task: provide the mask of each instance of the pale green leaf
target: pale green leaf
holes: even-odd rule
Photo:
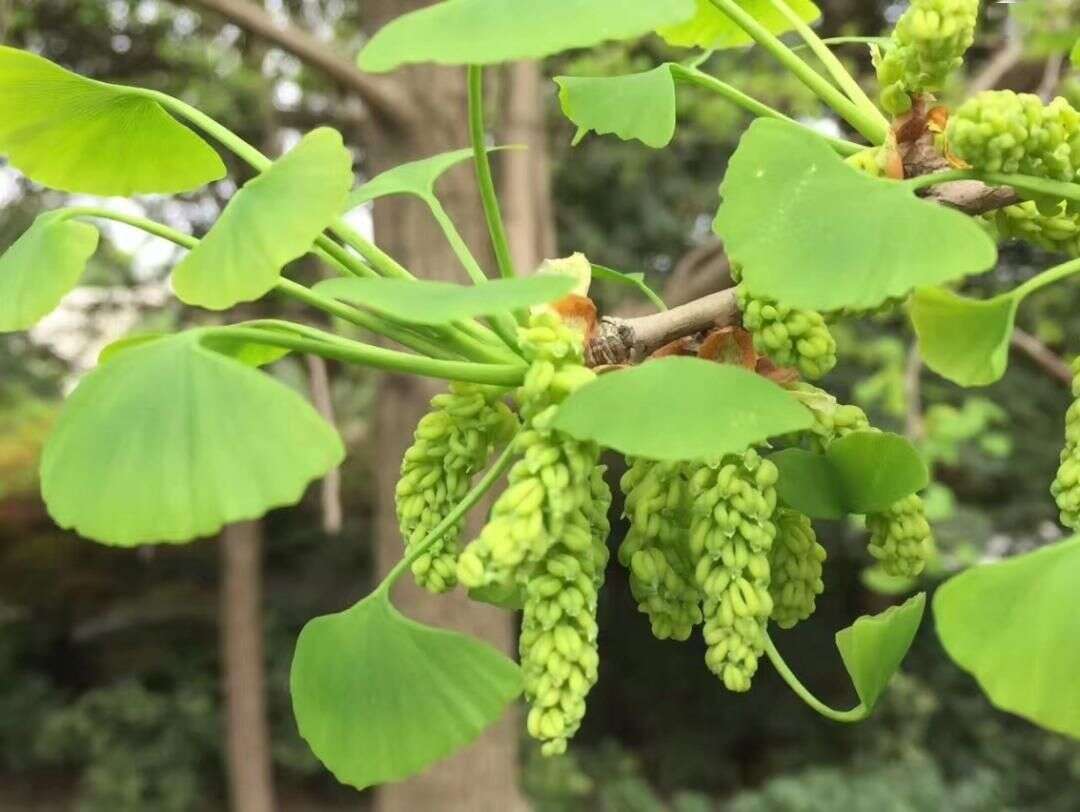
[[[1010,346],[1019,299],[1008,294],[985,300],[976,300],[960,296],[948,290],[931,288],[917,291],[910,302],[909,313],[918,338],[920,354],[928,367],[940,375],[963,386],[982,386],[995,382],[1003,376],[1008,363]]]
[[[665,64],[646,72],[612,77],[583,77],[559,76],[554,79],[560,89],[559,97],[562,111],[578,128],[574,143],[578,143],[591,129],[599,134],[614,134],[624,140],[638,140],[653,148],[661,148],[669,144],[674,136],[676,124],[676,99],[673,79],[669,66]]]
[[[28,329],[55,308],[66,294],[76,285],[98,244],[99,234],[93,226],[69,219],[64,211],[40,214],[31,226],[0,257],[0,333]]]
[[[566,295],[575,285],[574,277],[557,274],[544,274],[510,279],[499,279],[473,286],[425,280],[411,280],[380,278],[339,278],[327,280],[315,286],[316,291],[326,296],[415,324],[434,325],[447,324],[476,316],[486,316],[554,301]]]
[[[918,630],[925,608],[925,593],[919,593],[900,605],[891,607],[878,615],[860,617],[853,625],[836,633],[836,644],[861,701],[867,710],[872,710],[908,651]]]
[[[677,25],[662,28],[659,33],[669,44],[689,48],[722,49],[753,44],[753,39],[728,16],[707,0],[696,0],[697,11],[693,17]],[[737,0],[739,6],[775,35],[792,30],[792,24],[776,8],[770,0]],[[806,22],[812,22],[820,17],[820,11],[811,0],[788,0],[789,6]]]
[[[934,612],[938,635],[949,656],[962,668],[974,675],[994,706],[1026,718],[1050,730],[1080,738],[1080,693],[1077,689],[1077,676],[1080,672],[1080,614],[1077,610],[1077,586],[1080,582],[1080,536],[1005,561],[970,568],[939,588],[934,599]]]
[[[573,393],[560,407],[553,426],[578,439],[590,440],[625,454],[660,460],[692,460],[739,452],[770,437],[808,428],[812,422],[811,413],[784,389],[761,376],[735,366],[682,357],[668,357],[604,375]]]
[[[788,505],[813,518],[836,519],[846,515],[860,515],[885,509],[899,500],[926,487],[929,481],[929,472],[917,450],[904,437],[884,432],[861,431],[852,433],[832,443],[824,455],[797,448],[786,449],[769,457],[779,467],[778,495]]]
[[[1071,50],[1070,55],[1070,61],[1073,67],[1080,70],[1080,39],[1078,39]]]
[[[659,295],[649,287],[645,280],[644,274],[639,272],[633,273],[625,273],[603,266],[591,262],[593,278],[604,281],[612,282],[633,287],[638,290],[661,311],[666,310],[667,306]]]
[[[6,155],[11,165],[36,182],[63,191],[101,195],[169,194],[190,191],[225,176],[226,169],[217,153],[191,130],[171,117],[156,100],[137,89],[103,83],[76,75],[35,54],[0,45],[0,155]]]
[[[385,72],[405,64],[425,62],[454,65],[489,64],[516,60],[537,59],[569,49],[588,47],[604,42],[631,39],[663,26],[678,23],[694,14],[693,0],[563,0],[524,3],[519,0],[448,0],[402,15],[379,30],[358,56],[358,64],[364,71]]]
[[[409,194],[426,199],[434,194],[434,187],[440,176],[458,164],[472,158],[474,152],[470,149],[462,149],[399,165],[383,172],[349,193],[345,209],[349,210],[381,197],[399,194]]]
[[[123,546],[157,542],[180,542],[212,534],[228,523],[256,518],[272,508],[297,503],[309,483],[339,464],[345,452],[336,431],[298,394],[264,374],[203,346],[201,330],[126,347],[86,376],[66,402],[44,451],[41,468],[42,493],[56,523],[97,541]]]
[[[974,219],[940,205],[918,199],[912,190],[900,183],[869,177],[845,163],[825,140],[787,121],[759,119],[751,125],[730,163],[721,190],[723,200],[713,225],[733,263],[742,267],[744,283],[753,295],[776,299],[790,306],[822,310],[869,309],[918,287],[930,286],[988,270],[996,261],[996,246]]]
[[[232,198],[213,227],[173,270],[172,287],[181,301],[217,311],[260,298],[276,285],[284,265],[309,251],[318,235],[339,216],[352,183],[351,155],[336,130],[321,127],[307,134],[292,150],[246,184]]]
[[[402,616],[390,603],[383,589],[343,612],[314,619],[301,631],[290,674],[293,707],[300,734],[339,781],[360,788],[407,778],[463,746],[500,717],[508,704],[522,691],[522,675],[517,665],[486,643],[452,632],[424,626]]]

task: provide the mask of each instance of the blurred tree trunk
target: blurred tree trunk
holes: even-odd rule
[[[513,812],[527,808],[517,788],[519,727],[515,712],[509,714],[464,751],[428,769],[423,775],[378,790],[377,812]],[[466,71],[424,65],[395,72],[401,91],[423,112],[420,117],[396,128],[375,120],[363,141],[374,173],[401,163],[468,145]],[[428,399],[445,385],[405,376],[386,376],[381,383],[376,408],[375,472],[378,498],[377,557],[379,571],[385,573],[403,554],[394,508],[394,489],[403,452],[411,444],[414,427],[428,407]],[[421,278],[465,280],[456,260],[423,204],[396,196],[376,202],[373,223],[378,244]],[[480,637],[509,653],[516,647],[512,618],[505,612],[468,601],[461,591],[435,597],[419,589],[407,577],[395,594],[395,603],[410,617]],[[492,268],[482,212],[469,165],[463,165],[442,178],[437,191],[472,248],[486,267]],[[427,3],[416,0],[368,0],[363,7],[371,32],[394,17]]]
[[[226,706],[225,723],[226,753],[230,808],[234,812],[272,812],[275,808],[265,689],[262,611],[262,524],[254,520],[225,527],[220,537],[222,579],[220,591],[222,678]]]

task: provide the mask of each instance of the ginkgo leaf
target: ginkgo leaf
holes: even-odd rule
[[[316,238],[342,211],[352,180],[352,159],[338,132],[329,128],[319,128],[307,134],[298,145],[245,185],[232,198],[213,227],[175,268],[171,280],[176,295],[186,303],[218,311],[242,302],[258,299],[276,285],[283,266],[310,250]]]
[[[571,291],[576,281],[571,276],[557,274],[539,274],[535,276],[493,280],[481,285],[471,286],[425,280],[411,280],[380,278],[337,278],[324,281],[315,286],[316,291],[326,296],[416,324],[435,325],[447,324],[476,316],[485,316],[557,300]]]
[[[692,460],[739,452],[766,438],[808,428],[812,423],[811,413],[780,386],[740,367],[690,358],[668,357],[604,375],[574,392],[560,407],[553,426],[578,439],[592,441],[625,454],[660,460]]]
[[[216,533],[225,524],[258,517],[270,509],[298,502],[308,484],[339,464],[345,453],[336,431],[298,393],[260,372],[203,346],[204,330],[129,345],[87,375],[68,399],[44,450],[41,467],[42,493],[51,516],[62,527],[103,543],[126,546],[158,542],[181,542]]]
[[[636,288],[660,310],[666,310],[667,307],[663,300],[645,281],[645,276],[642,272],[625,273],[603,266],[591,263],[593,279],[611,282]]]
[[[1076,689],[1076,678],[1080,670],[1080,614],[1076,610],[1077,585],[1080,581],[1080,536],[1000,562],[972,567],[944,584],[934,595],[934,613],[938,635],[949,656],[962,668],[974,675],[993,705],[1026,718],[1050,730],[1080,738],[1080,693]]]
[[[524,688],[520,667],[488,644],[457,633],[424,626],[402,616],[389,602],[386,590],[382,589],[343,612],[314,619],[305,626],[298,640],[290,680],[293,707],[299,731],[317,757],[342,782],[359,788],[407,778],[468,743],[502,715],[506,707]]]
[[[68,71],[35,54],[0,45],[0,155],[6,155],[10,163],[33,181],[63,191],[101,195],[167,194],[188,191],[225,176],[226,169],[217,153],[193,131],[170,116],[147,91],[91,80]]]
[[[554,80],[560,87],[559,99],[563,112],[578,128],[574,141],[575,145],[591,130],[599,134],[614,134],[624,140],[638,140],[650,147],[661,148],[669,144],[675,134],[676,120],[676,100],[673,77],[669,66],[665,64],[646,72],[626,75],[606,77],[588,77],[558,76]]]
[[[862,704],[868,712],[873,709],[912,644],[924,614],[926,595],[920,592],[900,605],[891,607],[878,615],[860,617],[849,627],[836,633],[836,644]]]
[[[728,16],[708,0],[696,0],[696,12],[693,17],[679,24],[662,28],[659,33],[669,44],[688,48],[721,49],[753,44],[753,39]],[[792,29],[791,23],[775,6],[770,0],[736,0],[739,6],[774,34],[781,34]],[[811,0],[788,0],[788,4],[806,23],[819,19],[821,12]]]
[[[498,63],[512,60],[537,59],[569,49],[589,47],[606,41],[632,39],[660,27],[681,22],[694,14],[694,0],[555,0],[528,3],[520,0],[448,0],[402,15],[379,30],[358,56],[360,69],[373,72],[385,72],[405,64],[425,62],[453,65]]]
[[[28,329],[55,308],[64,296],[75,286],[85,270],[86,264],[97,248],[99,237],[98,231],[91,225],[73,220],[63,210],[39,215],[31,226],[0,257],[0,333]]]
[[[827,141],[790,122],[760,118],[749,127],[731,161],[720,191],[723,200],[713,225],[732,262],[742,267],[744,283],[753,296],[776,299],[789,306],[822,310],[869,309],[921,287],[934,285],[991,269],[997,260],[996,246],[975,220],[957,211],[917,198],[912,188],[898,182],[869,177],[845,163]]]
[[[1017,297],[1007,294],[986,300],[967,299],[948,290],[931,288],[918,291],[911,299],[909,312],[918,340],[920,353],[927,366],[936,373],[963,386],[984,386],[999,380],[1004,374],[1008,364],[1010,345],[1019,301]]]
[[[381,197],[399,194],[409,194],[426,199],[434,194],[435,185],[441,175],[460,163],[473,158],[472,149],[461,149],[398,165],[381,173],[374,178],[349,193],[345,209],[351,209]]]

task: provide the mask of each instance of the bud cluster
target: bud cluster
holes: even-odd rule
[[[730,691],[748,691],[760,657],[764,650],[766,626],[773,609],[770,585],[769,553],[777,530],[772,520],[777,502],[776,483],[779,473],[774,464],[761,458],[752,448],[742,454],[725,456],[719,461],[692,466],[689,480],[692,508],[690,550],[695,579],[703,594],[704,637],[707,645],[706,663]]]
[[[1001,240],[1018,239],[1052,252],[1066,254],[1072,257],[1080,257],[1080,213],[1071,213],[1063,202],[1059,203],[1056,211],[1045,215],[1033,201],[1025,201],[1019,204],[1000,209],[985,216]]]
[[[779,508],[774,519],[777,531],[770,554],[771,579],[770,592],[773,599],[772,619],[783,629],[788,629],[811,616],[816,608],[816,597],[824,592],[823,563],[827,556],[825,549],[818,541],[810,519],[802,513],[788,508]]]
[[[939,92],[943,88],[950,73],[962,64],[964,54],[973,43],[979,10],[979,0],[914,0],[895,25],[890,44],[883,49],[875,46],[873,55],[881,92],[881,101],[886,110],[896,116],[905,113],[911,108],[911,95]]]
[[[506,392],[494,387],[455,382],[448,392],[437,395],[431,400],[431,411],[421,419],[414,433],[414,444],[405,452],[395,493],[396,511],[402,536],[408,550],[421,542],[453,509],[467,494],[472,476],[485,465],[495,445],[512,437],[516,419],[501,398]],[[461,521],[425,550],[412,565],[412,572],[418,584],[432,592],[444,592],[455,587]]]
[[[1066,415],[1065,443],[1060,458],[1060,466],[1051,488],[1060,512],[1061,523],[1073,530],[1080,532],[1080,359],[1072,363],[1074,376],[1072,390],[1075,398]]]
[[[523,622],[519,645],[526,695],[532,706],[527,719],[529,733],[543,742],[542,752],[548,755],[562,753],[584,717],[586,695],[598,677],[596,599],[607,559],[607,512],[611,497],[598,462],[599,449],[594,443],[576,441],[551,427],[559,405],[573,391],[593,379],[594,373],[583,365],[583,338],[550,310],[534,314],[528,326],[520,330],[521,345],[530,364],[523,385],[515,394],[525,426],[514,442],[522,456],[510,470],[507,488],[496,501],[488,524],[460,556],[457,571],[460,582],[471,588],[493,585],[518,589],[524,598]]]
[[[701,592],[695,580],[688,542],[690,519],[689,484],[685,476],[686,464],[635,459],[619,483],[625,496],[625,515],[630,519],[630,528],[618,552],[619,562],[628,569],[631,590],[641,612],[649,617],[653,635],[659,639],[687,640],[695,626],[702,621]]]
[[[805,378],[817,380],[828,373],[837,364],[837,345],[821,314],[817,311],[792,308],[768,299],[755,298],[741,284],[737,289],[739,307],[743,315],[742,324],[751,334],[755,348],[759,353],[767,356],[779,366],[796,368]]]

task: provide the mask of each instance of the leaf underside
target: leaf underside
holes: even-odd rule
[[[1008,294],[987,300],[976,300],[960,296],[948,290],[931,288],[917,291],[910,302],[909,313],[918,338],[920,354],[929,368],[940,375],[960,385],[970,387],[988,385],[1000,379],[1006,371],[1018,300]]]
[[[658,32],[669,44],[682,47],[716,50],[751,45],[755,41],[727,15],[718,9],[708,0],[696,0],[696,12],[693,17],[679,24],[663,28]],[[792,25],[776,8],[770,0],[738,0],[738,5],[775,35],[792,30]],[[788,4],[804,22],[812,22],[820,17],[821,12],[811,0],[788,0]]]
[[[918,630],[925,609],[926,595],[921,592],[900,605],[891,607],[878,615],[861,617],[851,626],[837,633],[836,644],[861,701],[868,710],[872,710],[908,651]]]
[[[673,79],[669,65],[665,64],[647,72],[609,77],[587,77],[559,76],[554,79],[560,89],[559,96],[562,112],[578,127],[575,144],[591,130],[599,134],[614,134],[624,140],[638,140],[652,148],[661,148],[669,144],[674,136],[676,125],[676,99]]]

